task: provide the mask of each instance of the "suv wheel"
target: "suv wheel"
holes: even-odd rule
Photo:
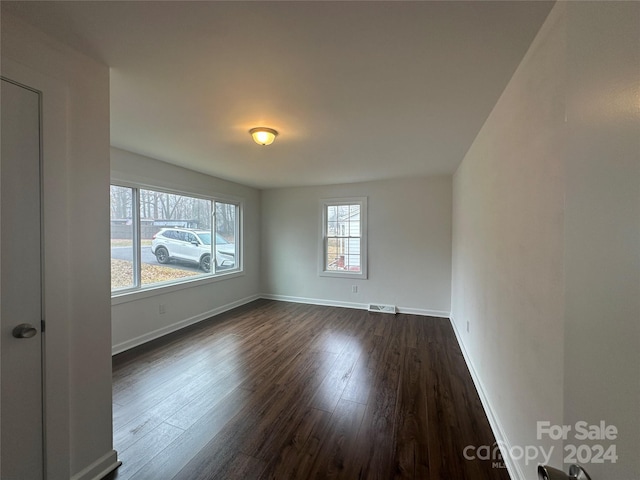
[[[200,263],[200,267],[203,271],[208,272],[210,272],[211,268],[211,258],[209,254],[206,254],[201,257]]]
[[[170,258],[167,250],[163,247],[158,247],[155,252],[155,255],[159,264],[165,264],[169,262],[169,258]]]

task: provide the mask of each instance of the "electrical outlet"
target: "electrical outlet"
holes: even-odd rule
[[[159,314],[165,314],[166,312],[166,308],[165,304],[159,304]]]
[[[358,293],[358,286],[356,285],[352,285],[352,293]]]
[[[470,330],[470,323],[467,319],[466,326],[467,334]]]

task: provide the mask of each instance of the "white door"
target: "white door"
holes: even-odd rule
[[[0,93],[1,111],[0,202],[0,310],[1,334],[0,351],[1,375],[0,430],[0,479],[5,480],[37,480],[43,478],[43,437],[42,352],[44,339],[41,333],[42,306],[41,265],[40,101],[38,92],[2,79]]]

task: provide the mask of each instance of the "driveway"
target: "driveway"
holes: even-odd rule
[[[132,261],[133,255],[133,251],[131,247],[111,247],[111,258],[121,260]],[[141,259],[142,263],[154,265],[160,265],[155,256],[151,251],[151,246],[141,246]],[[198,266],[194,264],[171,261],[170,263],[161,265],[165,267],[196,272],[201,272]]]

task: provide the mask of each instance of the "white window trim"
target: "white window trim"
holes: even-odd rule
[[[134,189],[133,200],[137,207],[132,210],[132,216],[135,226],[133,234],[134,246],[134,277],[135,286],[111,290],[112,304],[126,303],[135,299],[148,297],[176,290],[203,285],[244,275],[244,200],[238,197],[225,195],[207,195],[176,189],[168,188],[151,184],[127,181],[112,178],[110,185]],[[195,278],[188,277],[171,281],[142,285],[140,280],[141,270],[140,260],[141,256],[141,246],[139,241],[140,229],[139,194],[141,189],[171,194],[180,195],[216,202],[235,204],[238,208],[236,218],[236,229],[240,240],[236,250],[237,255],[236,262],[237,267],[232,270],[202,275]]]
[[[320,200],[320,208],[321,228],[320,233],[319,264],[319,276],[326,277],[361,279],[368,279],[368,252],[367,239],[368,233],[367,220],[368,216],[367,211],[367,197],[347,197],[345,198],[329,198]],[[361,268],[361,272],[339,271],[326,270],[327,238],[327,207],[334,205],[356,205],[360,205],[361,211],[360,230]]]
[[[173,292],[191,288],[195,288],[218,282],[240,277],[245,275],[244,271],[238,271],[234,270],[233,272],[226,272],[216,275],[201,277],[189,280],[165,282],[152,284],[141,288],[131,289],[124,289],[112,291],[111,300],[111,305],[118,305]]]

